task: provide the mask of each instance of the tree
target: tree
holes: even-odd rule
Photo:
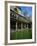
[[[14,10],[17,14],[18,12],[18,11],[16,7],[15,6]]]

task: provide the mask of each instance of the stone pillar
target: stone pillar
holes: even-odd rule
[[[16,32],[17,30],[17,21],[16,23]]]
[[[21,22],[21,31],[23,28],[23,24]]]
[[[25,30],[26,28],[26,23],[25,25]]]
[[[28,28],[28,23],[27,25],[27,30]]]

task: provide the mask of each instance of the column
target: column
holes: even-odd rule
[[[24,26],[26,30],[26,23]]]
[[[28,23],[27,25],[27,33],[28,31]]]
[[[16,23],[16,32],[17,30],[17,21]]]
[[[26,23],[25,25],[25,30],[26,28]]]
[[[23,24],[21,22],[21,31],[23,28]]]
[[[27,30],[28,28],[28,23],[27,25]]]

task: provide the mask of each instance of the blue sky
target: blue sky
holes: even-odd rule
[[[23,13],[27,11],[30,17],[31,15],[32,17],[32,7],[27,7],[29,6],[25,7],[27,6],[20,6],[21,10],[22,8]]]

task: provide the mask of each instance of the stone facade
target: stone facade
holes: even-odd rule
[[[23,16],[20,16],[22,15],[18,13],[13,10],[12,9],[11,7],[10,12],[10,29],[13,31],[18,31],[24,29],[28,29],[32,28],[31,24],[32,26],[32,22],[30,20]]]

